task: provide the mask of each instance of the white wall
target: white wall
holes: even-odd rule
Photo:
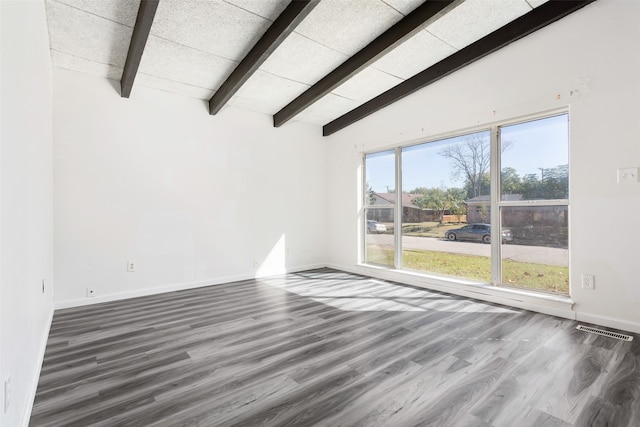
[[[1,144],[1,213],[0,230],[1,234],[0,293],[1,297],[0,368],[2,383],[10,377],[9,406],[6,412],[2,408],[5,399],[3,386],[0,401],[0,425],[10,427],[24,425],[28,422],[53,309],[53,223],[52,144],[52,77],[46,21],[43,2],[24,2],[2,1],[0,5],[1,25],[1,84],[0,88]],[[47,282],[43,293],[41,284],[44,278]]]
[[[570,242],[571,296],[575,302],[573,316],[585,321],[640,332],[640,263],[638,259],[640,196],[640,184],[616,184],[617,167],[640,167],[640,56],[637,52],[637,43],[640,38],[640,2],[601,0],[476,63],[329,137],[329,235],[328,258],[330,265],[361,272],[379,274],[380,270],[358,266],[358,244],[357,225],[360,213],[357,196],[361,153],[503,120],[569,106],[571,139],[570,154]],[[596,290],[583,290],[579,285],[582,272],[596,275]],[[413,278],[403,274],[383,272],[388,277],[407,282],[415,282]]]
[[[55,244],[56,306],[61,307],[275,273],[325,264],[326,192],[325,177],[326,143],[318,126],[295,123],[274,130],[270,116],[225,107],[217,116],[209,116],[206,102],[134,86],[131,99],[120,98],[115,82],[55,68],[54,75],[55,193]],[[126,271],[127,260],[136,261],[136,272]],[[96,298],[86,298],[86,287],[95,287]]]

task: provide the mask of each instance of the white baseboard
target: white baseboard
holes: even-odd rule
[[[54,308],[51,306],[46,325],[46,329],[41,337],[40,344],[38,351],[38,363],[32,380],[28,390],[28,400],[21,418],[21,426],[28,427],[30,420],[36,393],[40,377],[41,370],[43,362],[54,313]]]
[[[94,297],[59,301],[55,301],[55,310],[84,306],[126,299],[146,296],[164,293],[197,288],[201,287],[212,286],[234,282],[295,272],[325,267],[325,264],[313,264],[283,269],[280,271],[272,271],[266,274],[253,273],[219,277],[214,279],[192,282],[186,282],[166,285],[159,287],[149,288],[131,291],[102,295]]]

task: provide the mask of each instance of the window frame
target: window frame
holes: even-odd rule
[[[498,242],[491,247],[492,275],[493,285],[499,287],[523,289],[517,286],[511,286],[502,282],[502,246],[500,242],[502,230],[502,208],[507,207],[531,207],[554,206],[566,206],[568,218],[570,218],[570,187],[571,175],[570,146],[571,142],[570,131],[570,116],[568,108],[551,113],[536,115],[494,124],[492,128],[492,148],[490,169],[492,190],[491,195],[491,205],[492,241]],[[555,117],[567,115],[567,133],[568,142],[567,146],[568,164],[568,199],[542,199],[511,201],[502,201],[501,176],[502,167],[501,162],[501,128]],[[546,293],[539,290],[523,288],[533,292]],[[567,241],[567,248],[570,254],[570,240]],[[569,278],[571,275],[570,266],[568,266]],[[498,226],[493,228],[494,220]],[[570,234],[570,227],[569,222],[567,227]],[[566,296],[570,296],[570,290]],[[495,128],[495,139],[493,130]]]
[[[361,257],[358,262],[364,265],[387,268],[400,271],[405,273],[410,271],[402,268],[402,196],[403,192],[402,181],[402,150],[407,148],[484,131],[488,131],[490,135],[490,178],[491,190],[490,195],[491,253],[491,283],[485,284],[497,288],[523,290],[523,288],[513,287],[502,283],[502,245],[501,238],[502,232],[501,215],[503,207],[563,206],[567,206],[568,226],[570,234],[570,196],[566,199],[550,199],[515,201],[503,201],[501,195],[501,167],[500,130],[504,127],[563,115],[567,115],[568,129],[568,148],[569,187],[570,189],[570,147],[571,143],[570,132],[570,113],[568,107],[550,110],[495,122],[490,124],[437,135],[430,138],[411,141],[362,152],[362,181],[361,185],[363,196],[361,201],[363,225],[360,229],[363,237],[361,241]],[[395,151],[395,205],[389,208],[394,210],[394,258],[393,267],[367,262],[367,243],[366,238],[367,228],[366,179],[366,155]],[[468,283],[464,278],[457,279],[436,273],[410,270],[411,273],[427,277],[429,276],[454,283]],[[544,291],[526,288],[524,290],[544,295]],[[568,241],[568,250],[570,251],[570,241]],[[569,277],[571,277],[571,271],[569,266]],[[570,291],[565,297],[570,297]]]
[[[398,205],[398,193],[397,189],[399,184],[398,177],[397,148],[391,149],[377,150],[372,152],[362,153],[362,197],[361,202],[363,217],[362,224],[364,225],[359,229],[362,234],[361,245],[361,249],[362,257],[360,262],[366,265],[374,266],[378,267],[389,268],[386,264],[367,263],[368,255],[368,247],[367,243],[368,227],[368,211],[374,205],[368,205],[367,200],[368,195],[366,190],[367,182],[367,155],[389,152],[394,152],[394,171],[396,190],[396,199],[394,204],[389,206],[376,206],[375,209],[391,210],[393,212],[392,216],[394,221],[394,254],[393,269],[401,270],[397,263],[397,243],[395,239],[398,217],[396,208]],[[400,202],[401,200],[401,192],[400,194]],[[400,217],[401,220],[401,212]]]

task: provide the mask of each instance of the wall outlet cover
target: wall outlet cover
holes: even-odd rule
[[[618,168],[618,183],[635,183],[639,182],[638,173],[640,168],[636,167],[630,168]]]
[[[593,290],[595,286],[595,279],[594,275],[584,274],[582,276],[582,288],[585,289]]]

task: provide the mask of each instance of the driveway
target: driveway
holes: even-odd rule
[[[408,236],[403,236],[403,249],[425,250],[490,257],[491,245],[481,243],[458,241],[452,241],[436,238]],[[502,245],[502,258],[520,262],[562,266],[568,266],[568,249],[520,245],[510,244]],[[366,234],[368,244],[386,246],[393,246],[393,235],[385,234]]]

